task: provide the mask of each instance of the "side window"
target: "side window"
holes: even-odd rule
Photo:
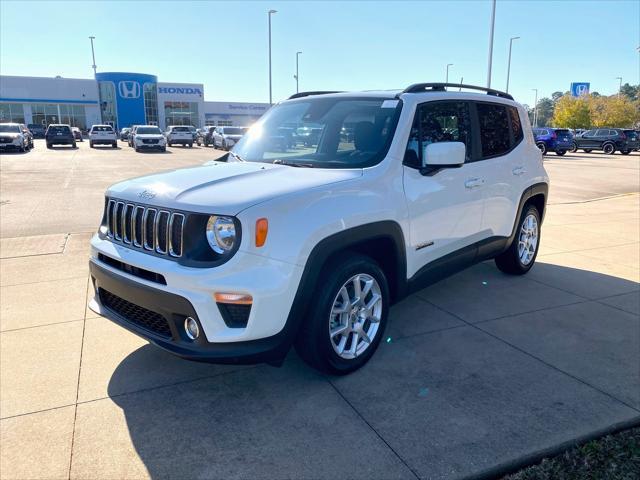
[[[513,135],[514,146],[518,144],[522,141],[524,137],[523,130],[519,115],[517,108],[512,106],[507,107],[511,123],[511,128]]]
[[[466,161],[470,160],[471,140],[471,124],[468,103],[464,102],[431,102],[418,106],[412,127],[407,147],[407,155],[405,155],[405,164],[418,169],[424,164],[423,159],[426,148],[429,144],[439,142],[463,142],[466,147]]]
[[[485,158],[502,155],[508,152],[511,148],[509,124],[506,106],[498,104],[486,103],[477,103],[478,120],[479,120],[482,157]]]
[[[603,137],[608,136],[608,130],[604,130],[600,129],[595,132],[595,136],[598,137]]]

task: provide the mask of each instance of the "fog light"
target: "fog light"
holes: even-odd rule
[[[185,331],[188,337],[192,340],[198,339],[199,334],[199,328],[198,324],[194,318],[188,316],[185,320],[184,325]]]

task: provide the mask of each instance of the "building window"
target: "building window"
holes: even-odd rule
[[[9,122],[18,123],[25,123],[25,120],[23,104],[19,103],[0,103],[0,123],[5,123]]]
[[[43,125],[46,127],[53,123],[60,123],[60,119],[57,104],[35,104],[35,103],[31,105],[32,115],[32,124]]]
[[[78,105],[60,104],[59,106],[61,123],[68,124],[73,127],[77,127],[82,130],[87,130],[86,117],[85,113],[85,109],[83,105]]]
[[[226,127],[227,126],[233,126],[233,121],[229,120],[218,120],[217,123],[218,126]]]
[[[100,105],[102,120],[103,124],[109,124],[115,127],[117,126],[116,99],[115,94],[115,87],[112,81],[103,81],[99,83],[99,91]]]
[[[157,85],[154,83],[145,83],[143,88],[144,94],[144,101],[145,115],[146,123],[150,125],[158,125],[158,110],[157,89]]]
[[[198,103],[192,102],[177,102],[164,102],[165,120],[166,127],[173,125],[187,125],[199,127]]]

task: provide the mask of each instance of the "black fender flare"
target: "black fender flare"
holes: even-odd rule
[[[532,197],[542,194],[544,198],[544,204],[545,208],[541,214],[541,222],[543,221],[543,217],[546,210],[546,204],[548,197],[548,191],[549,187],[547,183],[541,182],[542,183],[537,183],[530,186],[523,192],[520,199],[511,234],[508,238],[506,243],[507,243],[505,250],[510,247],[516,235],[518,226],[518,222],[522,214],[524,207]]]

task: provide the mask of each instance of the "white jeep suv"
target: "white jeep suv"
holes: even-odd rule
[[[108,188],[102,224],[91,242],[90,269],[95,292],[90,308],[162,348],[187,359],[223,363],[281,363],[292,344],[310,365],[328,373],[345,374],[360,367],[371,357],[383,337],[390,305],[415,291],[475,263],[494,257],[499,270],[511,274],[525,274],[532,266],[537,256],[549,182],[524,109],[506,93],[464,85],[481,93],[458,92],[459,84],[414,84],[403,91],[299,93],[271,108],[221,161],[125,181]],[[308,125],[320,130],[313,142],[300,143],[288,137]]]

